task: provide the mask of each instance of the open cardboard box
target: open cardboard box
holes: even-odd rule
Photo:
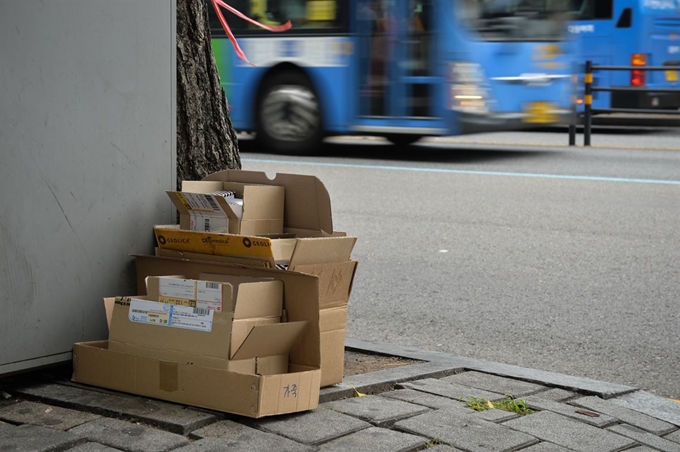
[[[237,264],[242,266],[278,269],[285,273],[302,273],[319,276],[319,301],[320,312],[322,387],[342,382],[344,365],[344,348],[347,307],[358,262],[350,258],[357,238],[333,230],[330,196],[322,182],[314,176],[287,174],[278,174],[270,180],[265,173],[239,170],[225,170],[208,175],[203,181],[247,183],[285,187],[284,218],[284,233],[294,237],[264,237],[209,233],[181,230],[176,225],[154,227],[158,246],[155,256],[135,255],[139,291],[143,290],[142,282],[147,275],[171,274],[163,272],[174,271],[198,275],[201,267],[211,274],[230,264]]]
[[[274,277],[278,274],[284,285],[283,306],[290,324],[304,324],[304,328],[289,353],[288,370],[284,373],[272,373],[278,366],[276,361],[265,361],[258,374],[187,362],[185,351],[194,352],[195,348],[173,351],[158,344],[157,353],[138,353],[140,348],[121,351],[110,349],[111,341],[74,343],[74,364],[73,381],[154,398],[257,418],[265,416],[309,410],[318,407],[320,381],[319,314],[318,303],[318,276],[265,270],[254,276],[252,270],[229,267],[220,270],[221,275]],[[199,344],[209,346],[217,355],[216,359],[222,359],[229,350],[229,342],[217,343],[226,339],[226,323],[208,333],[219,332],[206,341],[205,332],[177,329],[187,341],[195,341],[195,337],[183,333],[205,334]],[[244,351],[242,356],[258,356],[254,350],[263,342],[268,342],[266,328],[258,328],[259,333],[252,337],[255,327],[239,349]],[[106,311],[110,314],[112,334],[116,323],[128,326],[124,321],[129,321],[129,305],[115,304]],[[155,337],[166,327],[153,325],[136,325],[154,333],[144,337],[146,346],[162,340]],[[213,319],[227,320],[234,312],[212,310]],[[179,332],[172,342],[181,348]],[[166,275],[187,274],[173,270]],[[123,332],[118,331],[113,338],[120,337]],[[249,343],[253,348],[243,348]]]
[[[284,187],[275,185],[264,185],[223,181],[183,181],[181,192],[173,191],[166,192],[180,214],[180,227],[187,230],[225,232],[234,234],[253,235],[281,234],[283,230],[284,200]],[[231,191],[242,202],[238,205],[228,201],[225,197],[214,194],[221,191]]]

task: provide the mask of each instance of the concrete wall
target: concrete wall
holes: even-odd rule
[[[134,293],[132,253],[151,253],[154,243],[152,225],[173,222],[171,206],[164,191],[175,187],[175,0],[0,0],[0,375],[70,359],[73,342],[106,338],[107,334],[102,297]]]

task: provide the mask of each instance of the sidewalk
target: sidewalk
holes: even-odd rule
[[[0,451],[72,451],[76,452],[143,451],[217,452],[222,451],[378,451],[393,452],[425,450],[432,451],[501,451],[554,452],[571,450],[589,452],[635,451],[680,451],[680,404],[631,387],[440,353],[347,339],[346,349],[412,359],[421,363],[348,377],[343,384],[322,389],[319,409],[298,414],[252,419],[123,394],[71,383],[65,374],[54,373],[53,377],[0,379]],[[499,409],[473,411],[460,398],[503,399],[507,393],[524,402],[535,412],[523,416]]]

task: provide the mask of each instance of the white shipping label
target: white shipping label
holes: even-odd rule
[[[201,281],[196,281],[196,306],[207,309],[213,309],[221,312],[223,308],[223,297],[222,284],[217,282]]]
[[[212,194],[204,194],[186,193],[182,192],[181,194],[185,201],[184,203],[190,210],[225,214],[217,202]]]
[[[173,298],[179,298],[193,300],[195,299],[195,284],[193,280],[169,278],[161,278],[159,286],[159,296]]]
[[[129,320],[133,322],[154,325],[187,329],[208,332],[212,330],[213,317],[214,311],[197,307],[189,307],[156,302],[132,298],[130,301],[129,316]]]
[[[206,214],[199,212],[189,211],[190,219],[190,230],[204,232],[228,232],[229,228],[229,219],[225,216],[217,216],[210,214]]]

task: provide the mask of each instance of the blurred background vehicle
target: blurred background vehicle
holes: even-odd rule
[[[229,3],[249,17],[269,25],[292,21],[293,28],[283,33],[272,33],[253,26],[226,12],[227,21],[252,64],[237,58],[210,4],[211,28],[215,58],[228,101],[233,125],[239,132],[254,132],[262,148],[274,152],[312,153],[326,135],[378,135],[400,144],[412,143],[425,136],[456,135],[570,123],[574,117],[574,86],[572,78],[576,55],[574,42],[566,33],[565,1],[543,0],[356,0],[253,0]]]
[[[647,67],[680,66],[680,2],[672,0],[570,0],[568,32],[575,38],[580,56],[581,67],[579,72],[583,74],[583,63],[588,60],[599,66],[632,66]],[[593,93],[592,104],[593,109],[680,110],[680,92],[654,92],[655,89],[680,89],[678,71],[673,69],[662,71],[626,70],[611,70],[595,71],[593,75],[593,86],[624,88],[611,92],[597,91]]]

